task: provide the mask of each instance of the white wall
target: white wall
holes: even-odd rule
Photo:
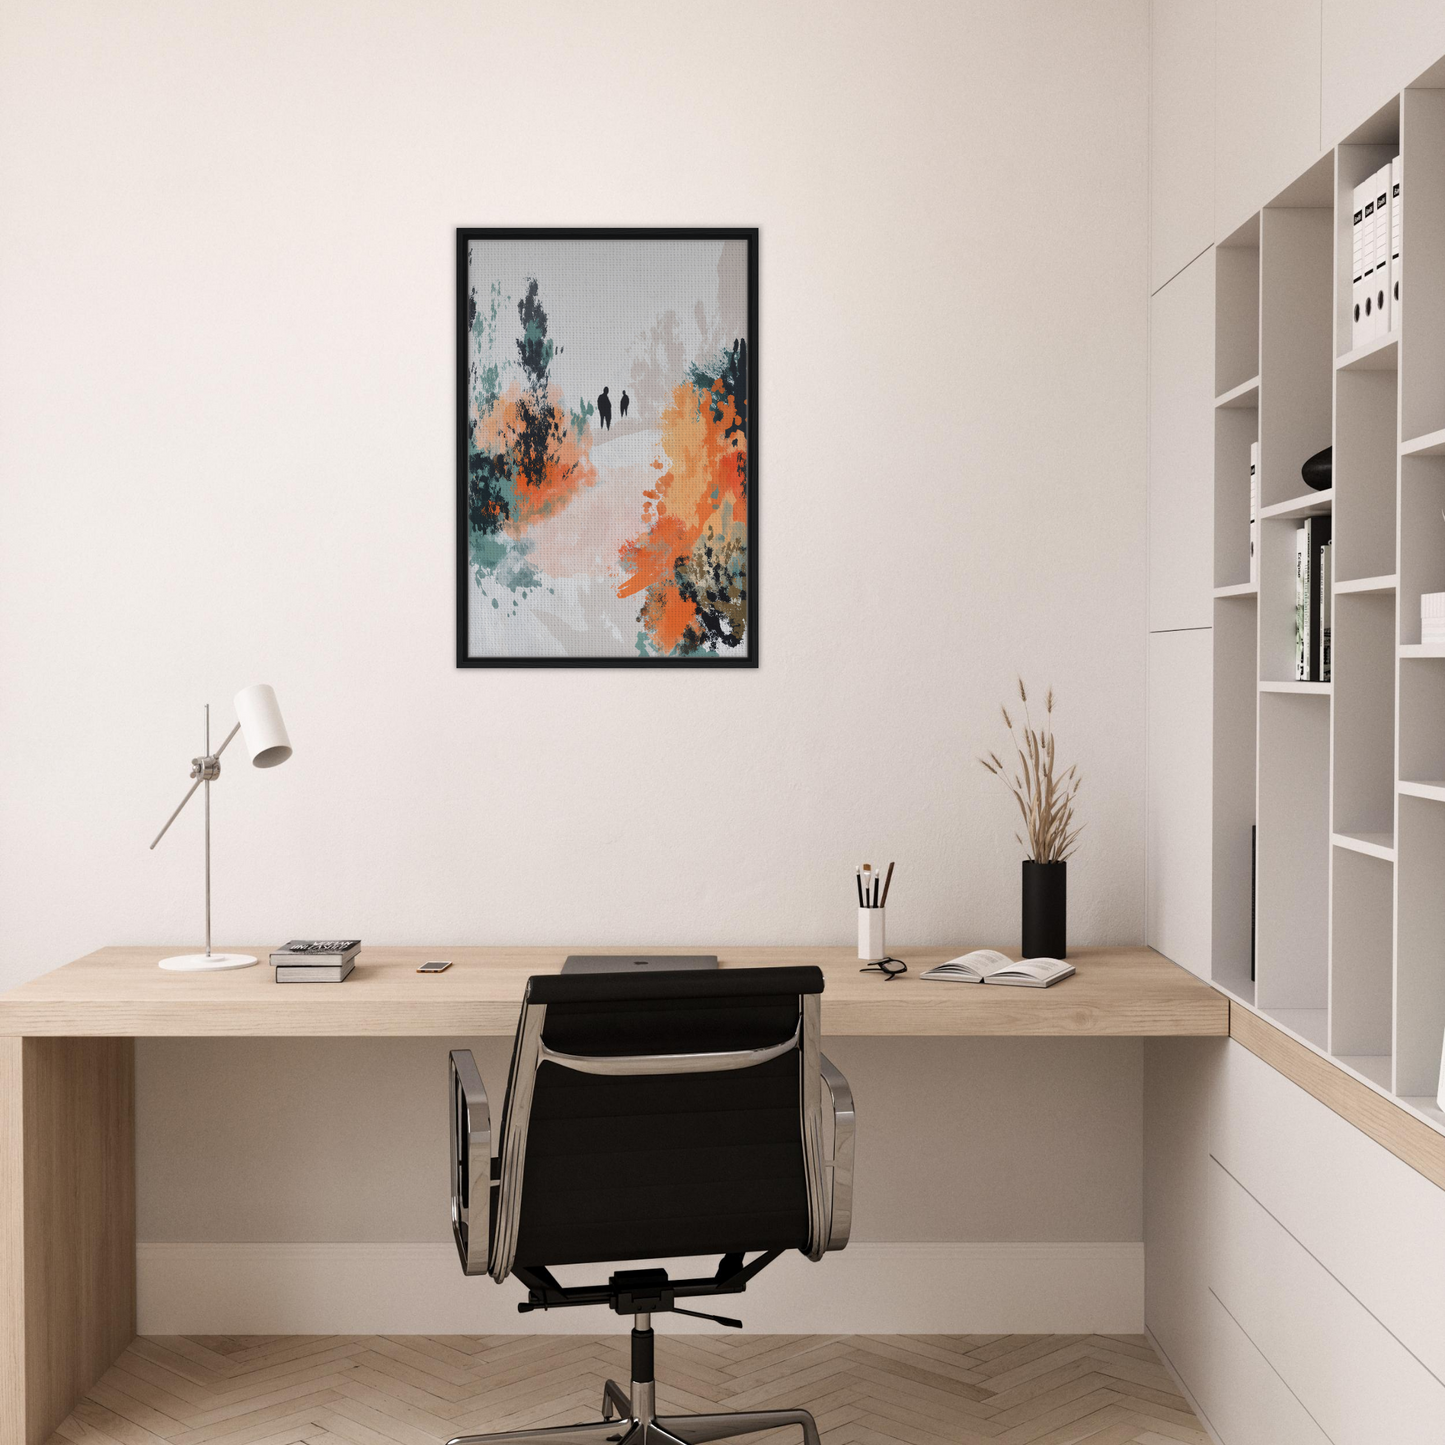
[[[852,922],[847,874],[860,858],[897,858],[890,941],[1012,941],[1019,931],[1013,803],[977,765],[1016,673],[1057,688],[1063,752],[1082,764],[1087,832],[1071,876],[1071,940],[1133,942],[1143,934],[1145,159],[1147,16],[1143,0],[1090,4],[744,4],[158,3],[111,5],[15,0],[0,34],[0,854],[0,986],[112,941],[195,945],[200,931],[200,812],[189,813],[154,854],[145,845],[182,792],[207,698],[228,727],[232,692],[257,679],[277,686],[297,750],[285,769],[260,775],[228,759],[215,795],[215,928],[221,945],[343,933],[396,942],[846,942]],[[459,224],[704,224],[761,226],[761,669],[751,673],[459,672],[453,668],[453,229]],[[163,1169],[165,1100],[217,1097],[231,1057],[161,1045],[142,1049],[141,1159]],[[875,1225],[884,1238],[922,1238],[935,1226],[900,1193],[903,1216]],[[1137,1153],[1137,1119],[1103,1122],[1109,1158]],[[287,1189],[264,1139],[235,1167]],[[259,1044],[240,1070],[260,1111],[270,1084]],[[1099,1237],[1139,1238],[1129,1194]],[[412,1098],[421,1066],[401,1060],[390,1097]],[[246,1225],[251,1237],[286,1239],[281,1211]],[[1024,1076],[1033,1055],[1016,1050],[1000,1076]]]
[[[227,727],[234,689],[259,677],[276,684],[297,748],[291,764],[264,776],[230,762],[216,792],[216,927],[229,943],[342,931],[387,941],[845,941],[856,860],[896,857],[894,938],[1016,938],[1018,873],[1011,802],[977,765],[1015,673],[1058,687],[1063,748],[1083,765],[1089,834],[1070,881],[1076,939],[1135,941],[1142,931],[1142,543],[1145,22],[1142,6],[816,5],[499,7],[469,4],[12,4],[0,49],[0,381],[5,519],[0,541],[2,978],[12,983],[111,940],[194,943],[199,929],[199,813],[150,855],[145,846],[181,793],[207,698]],[[694,223],[715,219],[761,226],[761,669],[755,673],[459,672],[453,668],[453,228],[459,223]],[[1110,191],[1139,225],[1080,226]]]

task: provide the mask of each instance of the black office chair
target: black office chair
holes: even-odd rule
[[[822,973],[812,966],[686,972],[532,977],[527,987],[513,1050],[497,1159],[492,1157],[491,1113],[471,1052],[451,1052],[453,1231],[465,1274],[519,1279],[529,1292],[519,1311],[599,1304],[633,1317],[630,1392],[607,1380],[600,1422],[457,1438],[450,1445],[695,1445],[789,1425],[801,1426],[806,1445],[820,1445],[815,1421],[804,1409],[657,1417],[651,1315],[670,1310],[741,1328],[739,1321],[681,1308],[677,1301],[740,1292],[764,1267],[792,1248],[815,1260],[846,1245],[851,1223],[854,1115],[848,1082],[819,1051]],[[673,1280],[662,1267],[614,1271],[605,1284],[562,1286],[550,1271],[555,1266],[720,1255],[713,1275]]]

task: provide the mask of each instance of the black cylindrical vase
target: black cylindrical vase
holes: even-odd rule
[[[1050,957],[1061,959],[1066,958],[1067,865],[1064,861],[1043,863],[1026,859],[1022,865],[1022,952],[1025,958]]]

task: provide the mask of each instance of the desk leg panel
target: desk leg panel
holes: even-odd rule
[[[96,1038],[0,1037],[0,1445],[41,1445],[135,1336],[134,1042],[130,1039]]]

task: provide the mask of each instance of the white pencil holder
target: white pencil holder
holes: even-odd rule
[[[885,908],[858,908],[858,955],[860,959],[869,962],[877,961],[887,957],[885,938]]]

